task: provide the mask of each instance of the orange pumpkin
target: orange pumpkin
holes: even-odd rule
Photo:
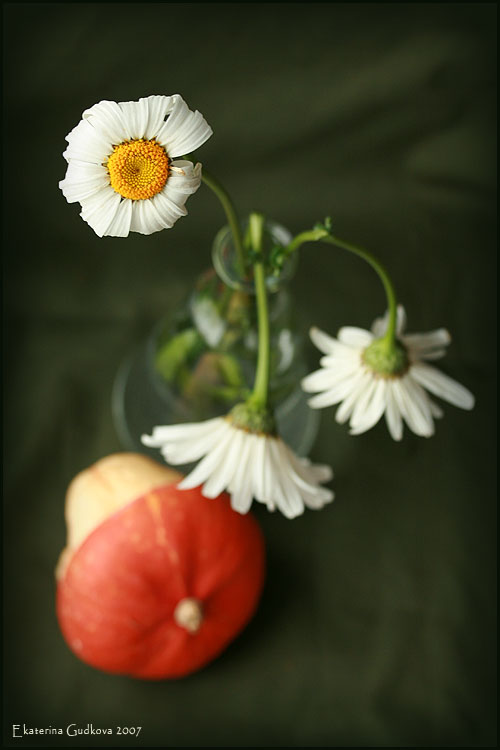
[[[68,545],[61,557],[57,572],[57,615],[62,632],[70,648],[85,662],[103,671],[150,679],[176,678],[197,670],[215,658],[243,628],[255,611],[264,581],[264,546],[261,532],[253,516],[234,513],[225,493],[214,499],[203,498],[199,489],[180,491],[172,481],[180,475],[138,454],[119,454],[107,458],[77,477],[69,488],[67,501]]]

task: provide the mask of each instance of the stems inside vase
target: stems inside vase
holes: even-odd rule
[[[264,410],[268,405],[270,357],[270,347],[269,316],[266,284],[262,248],[263,240],[264,218],[261,214],[253,213],[250,215],[249,232],[251,246],[256,258],[254,265],[254,278],[256,297],[258,328],[258,354],[256,374],[252,393],[249,400],[253,405]]]

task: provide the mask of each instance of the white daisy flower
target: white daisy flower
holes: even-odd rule
[[[159,448],[167,462],[174,465],[185,464],[204,458],[178,485],[180,489],[189,489],[202,485],[202,493],[208,498],[216,497],[225,489],[230,495],[233,509],[243,514],[249,511],[253,498],[266,505],[271,512],[277,508],[288,518],[293,518],[303,513],[305,506],[312,509],[320,509],[334,498],[333,491],[318,485],[331,479],[333,475],[330,467],[323,465],[313,465],[306,459],[298,457],[279,437],[259,432],[251,432],[234,424],[229,416],[210,419],[204,422],[155,427],[151,436],[142,435],[142,442],[147,446]]]
[[[403,432],[403,420],[414,433],[420,436],[429,437],[434,434],[434,418],[442,417],[443,411],[430,397],[428,392],[458,407],[469,410],[474,407],[474,396],[463,386],[426,362],[442,358],[451,339],[448,331],[442,328],[428,333],[403,334],[406,318],[404,307],[398,306],[397,339],[401,347],[402,358],[392,372],[381,372],[382,367],[374,369],[374,359],[369,357],[372,366],[368,365],[366,353],[371,344],[382,338],[387,329],[388,315],[375,321],[370,332],[356,327],[343,327],[339,331],[336,339],[314,327],[310,333],[313,343],[326,355],[320,359],[321,368],[303,379],[302,386],[306,392],[318,392],[308,402],[312,408],[321,408],[340,403],[335,416],[338,423],[349,421],[351,434],[360,434],[372,428],[384,413],[389,431],[394,440],[401,440]]]
[[[113,236],[126,237],[131,232],[150,234],[172,226],[179,218],[187,213],[185,206],[188,196],[197,190],[201,181],[201,165],[177,158],[198,148],[211,136],[212,130],[200,113],[191,111],[180,95],[170,96],[151,96],[131,102],[102,101],[83,112],[82,119],[66,138],[69,145],[63,155],[68,163],[66,177],[58,184],[68,202],[80,202],[82,210],[81,216],[99,236]]]

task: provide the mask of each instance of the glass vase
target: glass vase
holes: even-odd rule
[[[254,284],[251,273],[243,274],[239,267],[229,227],[223,227],[215,237],[212,250],[213,268],[201,275],[183,306],[157,324],[146,341],[121,365],[114,384],[112,399],[114,424],[124,449],[146,453],[158,459],[158,451],[146,448],[141,442],[141,435],[150,434],[155,426],[185,422],[196,422],[225,414],[250,393],[255,376],[258,339]],[[300,381],[307,371],[303,350],[303,337],[295,326],[287,284],[295,269],[298,257],[294,253],[277,276],[267,276],[271,347],[270,380],[270,398],[275,410],[279,434],[299,455],[307,455],[314,441],[319,427],[319,414],[307,407],[307,399],[300,386]],[[267,221],[264,234],[264,255],[278,245],[286,245],[291,239],[289,232],[277,223]]]

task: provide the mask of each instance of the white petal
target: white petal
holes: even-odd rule
[[[264,436],[264,449],[262,467],[262,502],[266,504],[269,510],[272,511],[276,509],[275,501],[273,494],[273,468],[271,458],[271,454],[269,448],[269,444],[272,438],[268,436]]]
[[[425,437],[430,437],[433,433],[433,427],[432,420],[429,422],[428,418],[422,412],[418,404],[413,401],[407,390],[405,378],[401,379],[394,379],[392,382],[392,390],[398,407],[409,428],[416,434]]]
[[[371,330],[375,338],[380,338],[386,333],[389,319],[389,313],[387,310],[383,317],[377,318],[372,325]],[[404,308],[402,305],[398,305],[397,309],[396,324],[396,335],[401,336],[406,326],[406,313]]]
[[[306,464],[304,459],[303,461],[298,457],[295,458],[302,464],[301,472],[311,482],[316,482],[323,483],[331,480],[334,476],[332,468],[328,465],[322,464]]]
[[[388,312],[387,310],[383,317],[376,318],[373,323],[371,327],[371,331],[375,338],[381,338],[387,330],[388,316]]]
[[[366,388],[372,381],[371,376],[360,368],[358,372],[353,376],[349,376],[338,382],[332,387],[308,400],[308,405],[312,408],[323,408],[337,403],[347,398],[352,394],[354,390],[357,390],[361,380]]]
[[[419,333],[407,334],[401,337],[404,344],[413,351],[419,352],[422,350],[430,350],[447,346],[451,341],[451,337],[448,331],[443,328],[442,328],[426,333]]]
[[[106,236],[123,237],[127,237],[130,231],[132,212],[132,201],[125,199],[123,199],[120,204],[113,220],[106,232]]]
[[[106,187],[81,202],[82,207],[81,216],[94,230],[98,236],[102,237],[106,235],[107,230],[112,223],[118,210],[121,198],[111,187]]]
[[[248,439],[252,437],[247,435],[243,442],[239,462],[231,483],[228,489],[231,494],[231,507],[236,511],[243,514],[247,513],[251,506],[253,497],[252,490],[252,484],[247,477],[251,476],[251,469],[253,458],[253,450],[255,447],[255,441]]]
[[[268,443],[268,449],[270,453],[271,463],[273,469],[272,498],[277,507],[287,518],[291,519],[303,513],[304,509],[304,504],[299,492],[293,492],[289,486],[286,479],[286,475],[290,468],[283,442],[277,439],[271,439]],[[288,490],[288,492],[284,490],[283,484]]]
[[[191,153],[208,140],[212,134],[212,130],[199,111],[190,114],[189,120],[178,131],[175,136],[170,138],[170,143],[169,152],[173,157]]]
[[[189,195],[195,193],[198,189],[201,183],[202,165],[198,163],[194,165],[192,162],[184,160],[175,160],[170,165],[171,171],[167,183],[169,189],[181,194],[185,193]],[[180,172],[175,170],[183,170]]]
[[[387,383],[383,378],[379,378],[370,399],[365,408],[364,413],[355,418],[355,414],[352,415],[350,434],[360,434],[372,428],[380,419],[386,408],[386,397]]]
[[[183,206],[176,203],[164,192],[159,193],[152,199],[155,209],[161,217],[166,227],[171,227],[178,219],[187,214],[187,210]]]
[[[410,360],[417,361],[422,359],[427,361],[436,360],[443,358],[447,353],[445,349],[434,349],[430,350],[420,350],[418,353],[418,358],[412,357],[410,352]]]
[[[189,195],[196,191],[200,184],[201,180],[201,165],[194,166],[191,162],[178,161],[173,163],[181,165],[185,175],[181,175],[174,172],[170,175],[162,192],[158,194],[151,199],[157,215],[158,220],[162,223],[163,228],[170,228],[181,217],[186,215],[187,211],[184,205]],[[134,231],[141,231],[139,228]]]
[[[122,111],[117,103],[113,101],[104,100],[84,111],[82,119],[87,120],[94,128],[98,132],[102,133],[111,144],[118,145],[128,138]]]
[[[378,380],[371,376],[360,397],[358,398],[353,411],[350,422],[350,426],[354,427],[364,421],[366,412],[369,404],[378,384]]]
[[[347,378],[353,378],[360,370],[360,366],[359,357],[349,360],[339,359],[335,359],[335,364],[329,364],[305,377],[301,382],[302,388],[307,392],[313,392],[332,388]],[[325,360],[333,358],[323,357],[322,362]]]
[[[197,465],[178,485],[180,489],[190,489],[203,484],[213,473],[218,472],[220,467],[224,461],[224,455],[227,450],[228,444],[232,437],[229,430],[219,444],[213,447]]]
[[[318,485],[318,482],[328,481],[332,478],[333,473],[330,467],[325,465],[314,465],[310,463],[308,459],[302,459],[297,456],[286,446],[289,460],[296,473],[292,478],[296,481],[296,475],[300,476],[306,483],[300,483],[299,487],[302,499],[305,505],[312,509],[319,509],[334,499],[334,494],[330,489]]]
[[[146,235],[149,235],[165,228],[170,228],[172,225],[168,220],[164,214],[159,211],[156,207],[153,199],[146,199],[132,202],[132,214],[130,230]]]
[[[125,140],[134,140],[144,138],[147,131],[149,118],[149,109],[147,99],[143,98],[138,101],[120,102],[119,107],[122,113],[122,117],[127,135]]]
[[[307,482],[312,485],[331,480],[333,476],[333,471],[329,465],[319,464],[312,464],[308,458],[298,456],[285,444],[288,457],[291,464],[299,475]]]
[[[256,500],[265,504],[265,491],[264,487],[265,479],[265,470],[266,448],[267,441],[265,437],[259,435],[254,447],[253,452],[252,479],[253,494]]]
[[[339,392],[337,387],[327,390],[314,396],[307,401],[308,406],[313,409],[325,408],[333,405],[344,399],[347,393]]]
[[[404,306],[398,304],[397,308],[396,323],[396,334],[399,336],[403,335],[406,328],[407,320],[406,312]]]
[[[310,330],[310,337],[312,341],[318,349],[326,354],[329,354],[334,352],[336,340],[316,327],[312,327]]]
[[[173,106],[174,101],[172,96],[153,95],[146,98],[148,109],[148,121],[144,136],[146,139],[150,140],[156,137],[164,123]]]
[[[68,167],[68,172],[65,179],[59,182],[59,186],[64,196],[69,203],[77,202],[81,202],[98,192],[109,185],[109,178],[103,167],[99,175],[91,177],[83,177],[78,178],[74,173],[70,176]]]
[[[428,401],[430,409],[431,415],[435,418],[442,418],[444,414],[443,410],[431,399],[428,396]]]
[[[216,497],[229,486],[237,468],[240,454],[242,450],[243,442],[247,436],[243,430],[237,429],[232,429],[228,434],[228,438],[224,444],[226,454],[217,471],[213,473],[205,483],[203,490],[203,494],[210,499]]]
[[[460,408],[469,410],[473,408],[475,401],[473,394],[466,388],[448,376],[431,366],[424,363],[417,363],[411,367],[410,373],[413,378],[433,394]]]
[[[361,358],[362,350],[358,348],[352,348],[338,342],[336,342],[336,349],[335,354],[324,355],[320,359],[321,366],[327,368],[333,368],[337,369],[341,368],[345,371],[354,370],[358,370],[362,362]]]
[[[106,167],[101,164],[97,164],[75,160],[71,160],[68,165],[65,177],[66,181],[76,182],[105,177],[109,182],[109,176]]]
[[[364,370],[360,370],[353,380],[351,393],[347,396],[339,407],[336,412],[335,418],[338,423],[343,423],[348,420],[357,402],[361,397],[373,377]]]
[[[275,495],[278,507],[288,518],[294,518],[303,513],[305,506],[303,497],[304,492],[298,488],[291,477],[287,474],[284,466],[277,468],[280,483],[280,487]]]
[[[220,417],[216,417],[199,423],[186,423],[154,427],[152,436],[142,435],[141,442],[148,447],[161,447],[166,441],[188,440],[192,440],[197,436],[202,436],[206,433],[211,433],[219,425],[224,425],[227,421]]]
[[[351,326],[347,326],[340,329],[338,333],[338,338],[340,342],[351,347],[363,348],[369,345],[373,340],[373,336],[370,332],[360,328]]]
[[[198,438],[192,441],[172,442],[167,443],[161,447],[161,451],[167,463],[173,465],[186,464],[197,461],[209,452],[214,446],[212,435],[206,435],[202,438]]]
[[[307,392],[315,392],[323,390],[332,386],[332,381],[335,382],[333,374],[334,372],[333,368],[331,369],[321,369],[307,375],[301,382],[302,389]]]
[[[241,514],[246,514],[250,509],[253,497],[250,485],[239,484],[237,489],[231,495],[231,507],[237,512]]]
[[[434,434],[434,425],[430,405],[430,400],[427,394],[419,384],[413,380],[408,373],[402,380],[403,386],[414,408],[418,410],[425,425],[425,432],[421,432],[425,436],[430,436]]]
[[[180,464],[186,464],[199,459],[211,450],[224,436],[230,427],[222,422],[214,427],[209,431],[204,431],[193,435],[191,439],[182,439],[172,440],[164,444],[162,448],[162,453],[168,463],[175,465]]]
[[[109,138],[95,130],[87,120],[82,120],[70,133],[66,138],[69,144],[63,155],[67,161],[75,159],[81,161],[99,165],[106,162],[113,149],[113,145]]]
[[[322,508],[333,500],[335,496],[331,490],[322,487],[314,492],[302,492],[303,501],[307,507],[313,510],[318,510]]]
[[[212,130],[201,114],[197,112],[191,112],[180,95],[174,95],[172,108],[166,123],[161,127],[156,136],[159,143],[164,146],[169,156],[173,158],[187,154],[199,147],[212,135]]]
[[[287,456],[289,463],[293,470],[293,478],[304,490],[311,491],[321,490],[327,492],[324,488],[318,488],[318,482],[329,481],[333,476],[332,468],[326,465],[313,464],[307,459],[298,457],[282,440],[281,444]]]
[[[72,162],[68,163],[68,168],[64,179],[59,182],[59,186],[68,202],[81,201],[103,188],[110,185],[109,177],[105,168],[98,165],[86,164],[82,167],[83,162]]]
[[[386,410],[385,414],[387,426],[390,434],[394,440],[399,441],[402,439],[403,431],[403,424],[401,412],[397,405],[393,390],[393,381],[388,379],[386,391]]]

